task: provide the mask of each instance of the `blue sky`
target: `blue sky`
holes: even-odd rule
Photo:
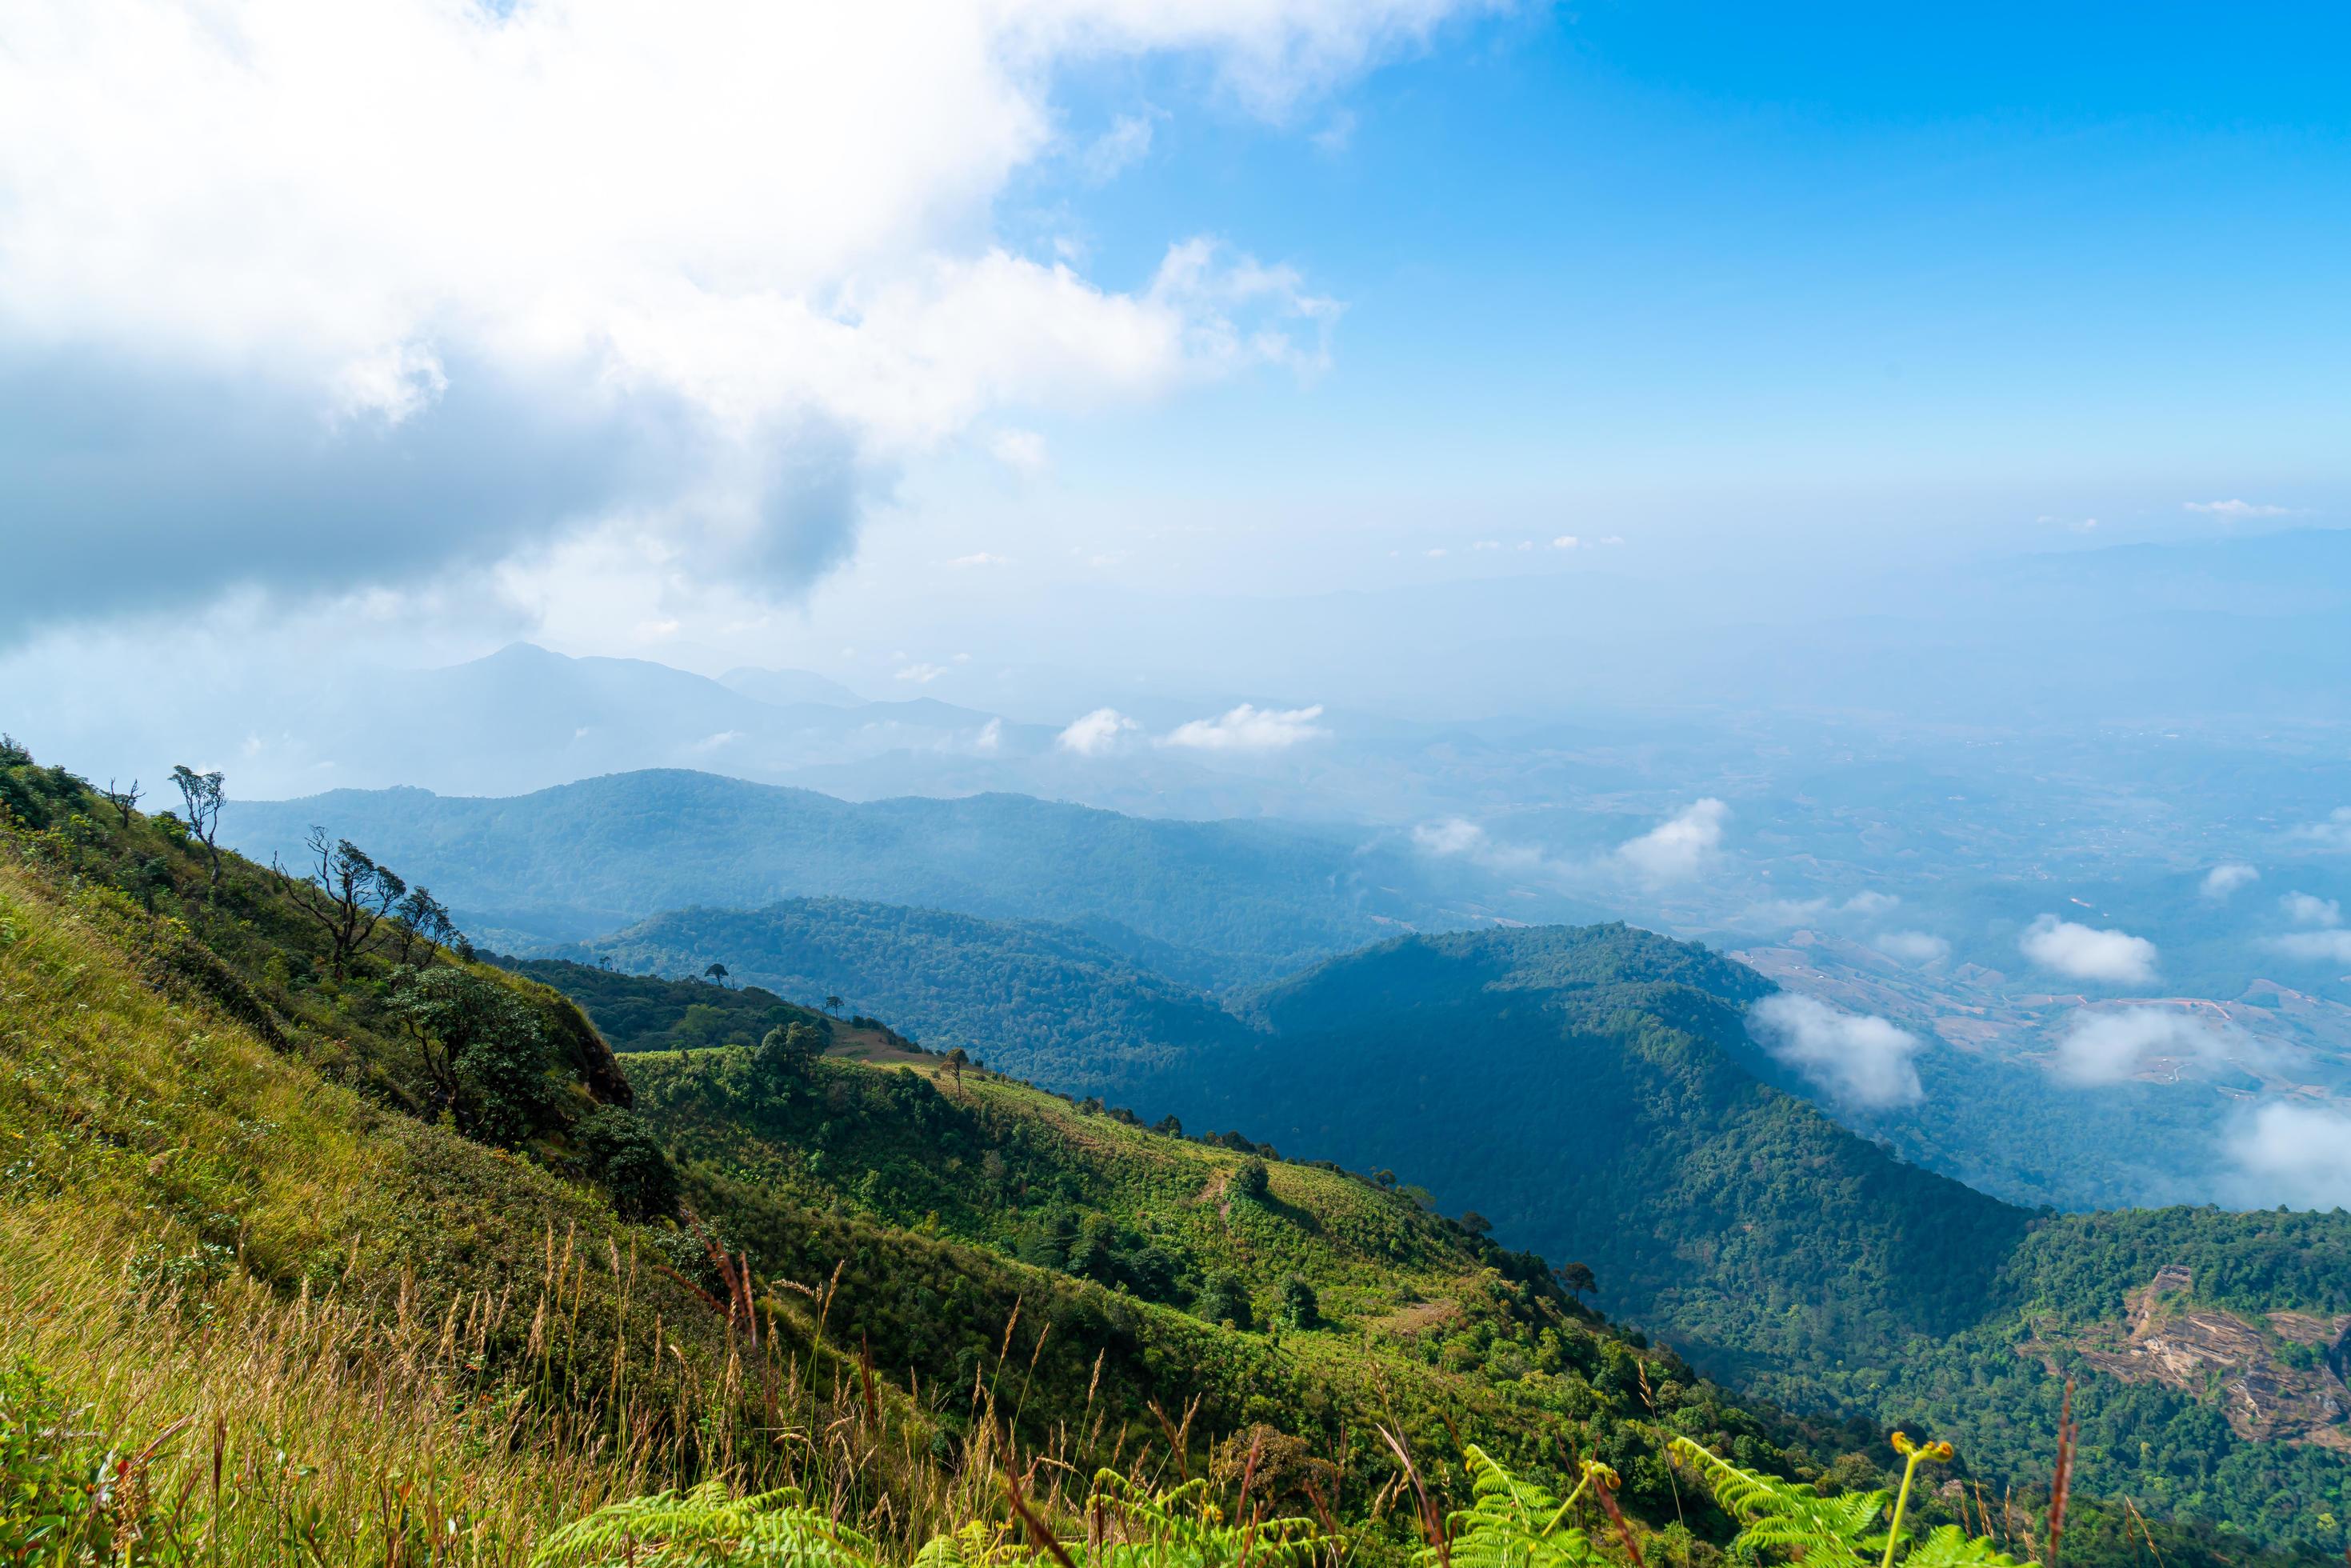
[[[1088,203],[1105,272],[1142,267],[1168,227],[1213,226],[1301,266],[1313,287],[1346,301],[1330,371],[1309,389],[1256,384],[1081,440],[1090,484],[1139,472],[1182,485],[1206,448],[1225,498],[1410,496],[1471,534],[1514,502],[1600,494],[1647,504],[1853,494],[1857,524],[1908,503],[1938,523],[2016,539],[2044,511],[2158,531],[2199,526],[2179,505],[2219,486],[2317,508],[2339,498],[2347,399],[2341,265],[2351,224],[2344,93],[2326,78],[2347,30],[2340,12],[2223,19],[2144,8],[1968,10],[1889,23],[1879,8],[1785,12],[1684,5],[1596,7],[1457,26],[1422,57],[1388,67],[1294,130],[1199,112],[1170,115],[1146,160]],[[1353,127],[1340,151],[1312,141],[1335,116]]]

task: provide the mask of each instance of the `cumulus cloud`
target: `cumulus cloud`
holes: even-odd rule
[[[2343,929],[2340,903],[2294,890],[2282,897],[2279,904],[2292,923],[2306,928],[2270,938],[2266,946],[2290,957],[2314,962],[2351,963],[2351,930]]]
[[[1216,717],[1190,721],[1177,727],[1162,739],[1162,745],[1192,749],[1241,752],[1279,750],[1329,735],[1329,730],[1316,724],[1325,709],[1320,705],[1290,710],[1261,709],[1245,703]]]
[[[1720,844],[1729,810],[1720,799],[1702,798],[1660,825],[1618,846],[1616,857],[1641,875],[1657,881],[1682,880],[1697,873]]]
[[[2162,1061],[2210,1065],[2246,1054],[2252,1046],[2249,1036],[2224,1022],[2174,1009],[2141,1007],[2077,1015],[2057,1044],[2050,1071],[2062,1082],[2083,1087],[2114,1084],[2135,1077]]]
[[[2351,849],[2351,806],[2335,808],[2325,820],[2304,825],[2296,830],[2297,836],[2314,841],[2329,848]]]
[[[1802,995],[1782,991],[1756,1001],[1748,1012],[1750,1030],[1770,1053],[1842,1104],[1876,1110],[1921,1102],[1925,1095],[1914,1061],[1925,1042],[1880,1016],[1850,1013]]]
[[[2020,940],[2020,951],[2034,964],[2071,978],[2120,984],[2140,984],[2154,979],[2158,952],[2154,943],[2116,929],[2098,929],[2043,913],[2026,928]]]
[[[1753,904],[1740,916],[1738,924],[1775,929],[1846,917],[1859,921],[1875,921],[1900,905],[1899,896],[1865,889],[1839,902],[1823,895],[1804,899],[1782,899]]]
[[[951,559],[945,563],[951,568],[960,570],[1008,565],[1008,558],[998,554],[982,551]]]
[[[2297,925],[2323,927],[2337,926],[2343,922],[2340,903],[2299,891],[2293,891],[2282,896],[2280,904],[2289,919]]]
[[[2256,867],[2241,862],[2225,862],[2213,867],[2207,873],[2200,884],[2201,896],[2216,901],[2225,901],[2237,891],[2257,880],[2260,874]]]
[[[1105,706],[1092,711],[1075,720],[1061,732],[1056,741],[1058,748],[1086,757],[1102,756],[1114,747],[1120,736],[1139,727],[1135,721],[1113,708]]]
[[[1875,937],[1874,946],[1889,956],[1905,962],[1921,965],[1940,961],[1949,956],[1950,945],[1946,939],[1929,933],[1912,930],[1885,932]]]
[[[1415,847],[1426,854],[1444,858],[1462,858],[1493,870],[1515,873],[1525,873],[1547,869],[1559,870],[1540,850],[1531,846],[1507,843],[1492,838],[1483,827],[1456,816],[1416,826],[1410,834]]]
[[[651,8],[567,0],[509,6],[413,0],[325,8],[298,0],[91,0],[12,27],[0,57],[0,433],[15,520],[49,553],[5,577],[0,622],[59,612],[58,581],[114,596],[205,592],[243,580],[332,587],[547,539],[550,529],[615,518],[691,547],[707,568],[791,585],[841,559],[866,499],[903,462],[1006,408],[1143,398],[1260,365],[1319,368],[1337,309],[1290,269],[1180,235],[1140,285],[1117,289],[1004,246],[987,222],[996,198],[1057,143],[1050,91],[1062,64],[1179,53],[1205,63],[1232,100],[1272,118],[1428,33],[1453,0],[1239,0],[1212,6],[1137,6],[1120,0],[1029,0],[944,9],[910,0],[820,8],[726,0]],[[1149,120],[1116,129],[1103,157],[1134,153]],[[187,548],[131,548],[186,535]]]
[[[920,685],[926,685],[949,673],[948,667],[928,662],[917,662],[900,668],[893,674],[896,680]]]
[[[2278,505],[2251,503],[2241,499],[2226,499],[2213,501],[2183,503],[2184,509],[2233,521],[2289,516],[2294,509]]]
[[[2227,1144],[2251,1202],[2285,1202],[2313,1209],[2351,1206],[2351,1113],[2334,1105],[2301,1104],[2273,1102],[2260,1106],[2236,1126]]]

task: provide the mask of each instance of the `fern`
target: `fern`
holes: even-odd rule
[[[532,1556],[533,1568],[883,1568],[872,1542],[808,1507],[792,1489],[736,1499],[721,1480],[710,1479],[684,1493],[669,1491],[613,1503],[556,1531]]]
[[[1749,1556],[1772,1555],[1815,1568],[1863,1568],[1874,1560],[1880,1568],[1894,1568],[1898,1555],[1904,1568],[2038,1568],[2038,1564],[2020,1563],[1998,1551],[1989,1538],[1970,1538],[1955,1526],[1941,1527],[1915,1541],[1902,1528],[1915,1474],[1923,1464],[1952,1458],[1949,1443],[1916,1445],[1898,1432],[1892,1442],[1907,1462],[1891,1523],[1877,1528],[1890,1499],[1884,1490],[1823,1496],[1810,1487],[1750,1471],[1728,1462],[1686,1437],[1670,1439],[1673,1456],[1698,1466],[1707,1473],[1719,1503],[1743,1526],[1736,1545]]]
[[[1307,1568],[1328,1541],[1312,1521],[1293,1516],[1235,1524],[1227,1523],[1222,1511],[1209,1499],[1207,1483],[1198,1478],[1164,1492],[1153,1494],[1116,1471],[1105,1469],[1097,1473],[1088,1509],[1106,1527],[1102,1543],[1076,1554],[1087,1568],[1236,1568],[1242,1563],[1271,1568]]]
[[[1422,1549],[1418,1560],[1427,1568],[1448,1556],[1455,1568],[1579,1568],[1601,1560],[1586,1532],[1564,1522],[1573,1505],[1595,1478],[1609,1485],[1614,1478],[1604,1467],[1586,1460],[1582,1479],[1564,1502],[1536,1483],[1517,1478],[1477,1445],[1466,1445],[1463,1457],[1472,1482],[1471,1505],[1447,1517],[1448,1548],[1441,1552],[1434,1544]]]

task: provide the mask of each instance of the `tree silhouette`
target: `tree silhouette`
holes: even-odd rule
[[[1572,1262],[1554,1270],[1554,1276],[1561,1287],[1580,1301],[1583,1295],[1597,1291],[1597,1282],[1593,1271],[1587,1265],[1580,1262]]]
[[[964,1048],[958,1046],[952,1049],[946,1057],[946,1063],[952,1076],[955,1084],[959,1092],[963,1068],[969,1061],[968,1054]]]
[[[127,789],[118,789],[110,778],[108,784],[101,792],[104,798],[119,810],[125,828],[129,826],[132,811],[142,793],[139,780],[133,779]]]
[[[715,961],[706,967],[704,972],[704,977],[723,988],[729,974],[727,967],[722,963]]]
[[[838,995],[828,995],[824,999],[825,1011],[837,1015],[844,1005],[843,998]]]

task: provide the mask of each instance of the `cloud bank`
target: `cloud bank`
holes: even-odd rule
[[[1273,116],[1427,34],[1451,0],[1242,0],[1200,7],[1050,0],[943,8],[905,1],[818,8],[717,0],[651,8],[576,0],[506,6],[417,0],[325,7],[297,0],[92,0],[0,23],[0,457],[23,534],[47,543],[0,587],[0,621],[212,591],[241,580],[331,588],[501,552],[590,521],[674,542],[712,570],[789,586],[840,560],[866,497],[907,457],[961,435],[997,410],[1148,397],[1260,365],[1315,368],[1336,310],[1288,269],[1182,235],[1140,283],[1115,288],[1005,246],[989,219],[1007,183],[1061,144],[1050,91],[1068,68],[1174,53],[1201,60],[1231,102]],[[61,603],[61,581],[85,581],[104,605]],[[1143,133],[1113,128],[1113,151],[1141,151]]]
[[[2043,913],[2030,925],[2020,938],[2020,952],[2037,966],[2074,979],[2119,984],[2143,984],[2155,978],[2158,951],[2154,943],[2116,929],[2101,930]]]
[[[2265,945],[2286,956],[2307,961],[2351,964],[2351,929],[2343,929],[2340,903],[2295,890],[2283,896],[2279,904],[2290,921],[2304,928],[2270,938]]]
[[[1780,992],[1758,1000],[1749,1010],[1750,1030],[1771,1055],[1843,1105],[1880,1110],[1921,1102],[1925,1093],[1913,1061],[1925,1042],[1879,1016],[1849,1013],[1796,993]]]

